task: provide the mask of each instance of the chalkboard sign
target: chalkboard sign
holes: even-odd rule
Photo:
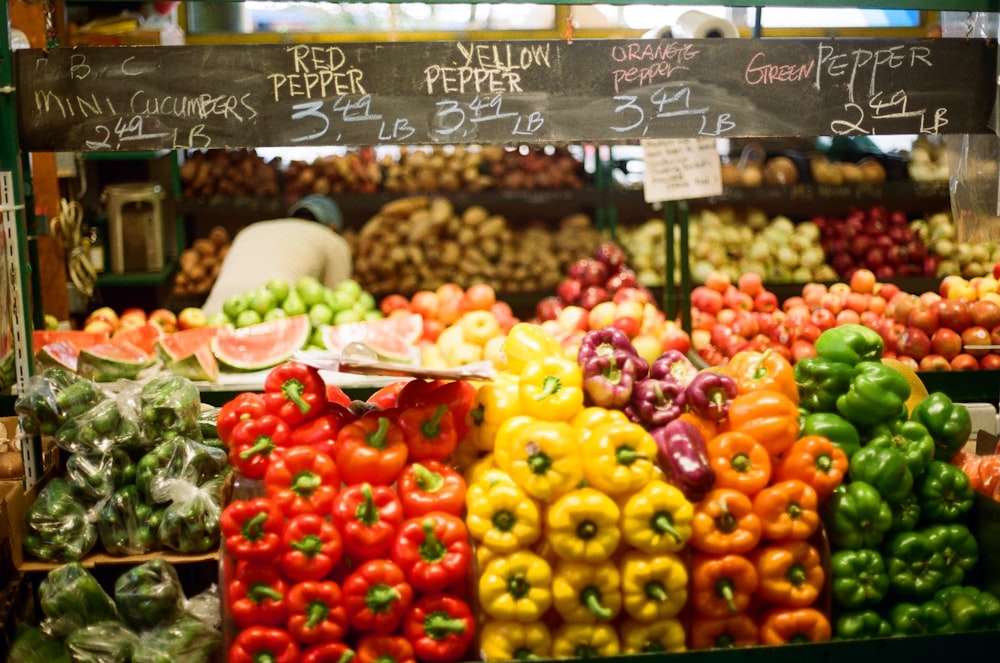
[[[20,136],[24,149],[87,151],[324,145],[527,143],[589,141],[613,143],[658,138],[970,133],[987,133],[996,91],[996,45],[977,39],[732,39],[638,40],[553,40],[145,47],[83,47],[15,51],[15,69]]]

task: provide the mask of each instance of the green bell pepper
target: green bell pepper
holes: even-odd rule
[[[894,634],[891,623],[874,610],[869,609],[838,614],[834,622],[834,639],[855,640],[888,637]]]
[[[102,545],[110,555],[133,555],[147,553],[159,547],[157,529],[162,518],[162,509],[155,509],[144,501],[136,485],[126,485],[116,491],[101,509],[97,521],[98,534]]]
[[[889,620],[896,635],[946,634],[955,631],[946,607],[934,599],[919,604],[908,602],[899,602],[889,610]]]
[[[914,480],[904,455],[893,447],[874,447],[869,445],[864,447],[854,454],[849,463],[849,476],[852,481],[862,481],[874,487],[886,502],[894,503],[902,501],[910,494],[914,484]]]
[[[826,330],[820,334],[814,345],[818,357],[854,366],[862,361],[880,361],[884,350],[884,342],[880,334],[869,328],[859,324],[847,324],[836,326]]]
[[[899,596],[909,599],[927,599],[943,586],[947,567],[940,540],[930,538],[922,531],[899,532],[888,540],[884,552],[885,565],[892,590]]]
[[[127,452],[119,448],[113,448],[108,451],[80,451],[70,455],[66,462],[66,471],[65,478],[71,490],[83,500],[92,503],[108,498],[120,487],[135,483],[135,465]]]
[[[945,524],[931,525],[923,530],[924,534],[942,554],[945,562],[945,572],[942,586],[960,585],[964,580],[967,572],[977,564],[979,548],[977,540],[968,527],[960,523]]]
[[[879,604],[889,591],[890,584],[881,553],[872,549],[858,549],[856,550],[840,550],[833,552],[830,558],[832,597],[837,606],[850,610],[855,610]]]
[[[971,417],[966,407],[953,401],[948,395],[942,392],[933,392],[919,402],[910,413],[910,419],[920,422],[926,427],[935,443],[935,459],[947,461],[967,443],[972,431]]]
[[[51,635],[65,636],[87,625],[103,621],[117,619],[118,615],[114,601],[104,590],[94,576],[78,562],[71,562],[52,569],[41,582],[38,589],[39,603],[45,618],[41,624],[42,630]]]
[[[853,481],[837,487],[823,506],[823,520],[832,545],[836,549],[851,549],[874,548],[878,546],[892,526],[892,515],[888,505],[875,488],[863,481]]]
[[[114,602],[123,620],[135,629],[142,631],[165,625],[176,619],[183,611],[186,598],[175,567],[161,558],[155,558],[133,567],[117,578],[114,587]]]
[[[140,417],[142,429],[146,436],[155,440],[162,440],[170,433],[196,440],[201,440],[201,428],[199,424],[199,415],[201,408],[200,392],[193,382],[181,376],[169,374],[162,374],[145,383],[140,394]]]
[[[816,412],[808,413],[801,418],[800,437],[811,435],[817,435],[827,438],[843,451],[849,460],[861,447],[860,435],[854,425],[835,412]]]
[[[26,528],[23,544],[25,550],[40,560],[52,562],[59,561],[63,562],[79,560],[91,550],[97,541],[97,530],[91,521],[86,507],[75,495],[63,479],[56,477],[49,481],[42,489],[28,510],[26,518]]]
[[[917,486],[916,493],[920,506],[923,519],[931,523],[948,523],[956,521],[973,507],[975,498],[975,491],[969,484],[969,478],[961,468],[939,460],[933,460],[928,466],[924,476]]]
[[[864,426],[869,426],[899,418],[905,418],[907,410],[906,402],[912,390],[905,377],[893,368],[876,361],[862,361],[855,366],[855,374],[848,391],[837,399],[836,406],[838,413],[853,423]]]
[[[935,593],[934,599],[944,605],[948,613],[955,631],[962,632],[981,630],[992,630],[1000,628],[1000,600],[993,594],[973,586],[951,586],[942,589]]]
[[[848,391],[854,372],[852,365],[817,356],[803,358],[794,364],[793,372],[800,396],[799,406],[809,412],[836,412],[836,399]]]
[[[70,634],[65,641],[65,645],[75,663],[129,663],[133,651],[139,640],[139,636],[133,632],[122,622],[115,620],[110,620],[89,625]]]
[[[898,502],[890,503],[889,506],[892,513],[893,523],[890,531],[894,532],[909,531],[914,529],[917,525],[920,519],[921,512],[918,497],[912,492],[902,500]]]
[[[35,626],[19,625],[6,658],[7,663],[72,663],[69,653],[64,646],[62,638],[50,636],[44,633],[40,627]]]
[[[926,469],[927,464],[934,459],[935,451],[935,443],[927,428],[919,422],[912,420],[898,420],[887,423],[879,424],[873,428],[867,446],[879,448],[894,448],[903,454],[914,480],[920,478]]]
[[[196,486],[224,471],[228,466],[226,454],[221,450],[181,436],[174,436],[159,443],[139,460],[136,467],[136,483],[147,502],[152,504],[169,501],[169,496],[164,494],[163,486],[166,480],[179,479]]]

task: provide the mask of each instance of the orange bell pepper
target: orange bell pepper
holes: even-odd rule
[[[773,477],[774,481],[800,480],[812,487],[820,500],[826,499],[843,481],[848,471],[848,458],[843,450],[826,437],[818,435],[806,435],[795,441],[783,454],[773,468]]]
[[[753,549],[760,540],[762,533],[759,517],[754,513],[751,498],[737,490],[725,488],[718,488],[711,491],[695,505],[690,543],[695,549],[708,554],[746,553]]]
[[[814,604],[822,591],[825,579],[825,575],[819,552],[816,548],[804,541],[786,541],[767,544],[754,551],[750,558],[755,567],[759,581],[757,596],[764,600],[777,605],[792,608],[804,608]]]
[[[809,485],[802,481],[793,479],[774,484],[765,488],[756,494],[753,499],[753,508],[760,520],[763,538],[775,541],[807,539],[816,532],[820,524],[818,509],[819,500],[816,491]]]
[[[706,448],[710,464],[715,473],[715,487],[736,489],[748,495],[754,495],[769,483],[772,471],[770,455],[765,447],[748,434],[738,431],[728,431],[719,434],[707,442]]]
[[[689,601],[695,614],[705,617],[718,618],[728,617],[745,611],[750,604],[751,600],[759,585],[759,578],[754,564],[747,557],[738,554],[712,555],[696,553],[691,556],[691,589],[689,595]]]
[[[778,457],[798,439],[799,433],[798,408],[795,402],[783,393],[772,390],[760,390],[738,395],[731,401],[728,419],[729,429],[747,433],[764,446],[772,456]]]
[[[758,644],[759,630],[755,621],[746,613],[741,612],[726,617],[718,618],[712,618],[696,615],[692,617],[690,624],[690,649],[695,650],[702,649],[748,647]]]
[[[686,421],[690,423],[701,432],[704,439],[708,440],[716,436],[720,430],[717,422],[701,417],[691,412],[684,412],[678,416],[678,419]]]
[[[765,614],[760,623],[760,645],[780,645],[792,643],[821,642],[830,640],[831,634],[831,626],[826,616],[820,611],[814,608],[774,608]]]
[[[799,394],[791,362],[787,358],[770,348],[763,351],[745,350],[738,352],[728,360],[726,372],[736,381],[738,393],[744,394],[762,390],[777,391],[787,396],[798,406]]]

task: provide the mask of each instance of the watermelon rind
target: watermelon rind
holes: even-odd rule
[[[163,335],[154,342],[154,351],[157,357],[166,364],[170,362],[185,359],[190,356],[201,347],[207,348],[211,352],[211,340],[222,327],[218,326],[207,326],[177,331]]]
[[[420,353],[417,343],[423,332],[423,317],[415,313],[409,315],[395,316],[373,320],[360,321],[328,326],[323,331],[324,347],[329,351],[341,353],[352,343],[359,343],[366,346],[375,352],[379,359],[397,362],[413,363],[419,359]]]
[[[142,370],[153,364],[153,357],[131,342],[119,339],[112,339],[80,350],[77,365],[77,375],[98,382],[111,382],[121,379],[135,379]]]
[[[35,366],[37,371],[41,372],[48,368],[62,368],[73,372],[77,371],[80,348],[69,341],[64,339],[48,343],[38,348],[35,353]]]
[[[193,381],[217,382],[220,373],[218,361],[207,343],[185,357],[175,359],[165,363],[166,369],[172,373]]]
[[[239,328],[223,328],[211,339],[211,349],[217,360],[225,367],[240,371],[254,371],[270,368],[288,359],[305,345],[309,337],[312,328],[307,314],[301,314],[271,320]]]

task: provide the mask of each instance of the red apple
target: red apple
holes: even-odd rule
[[[615,291],[612,297],[612,301],[617,304],[628,301],[637,301],[643,303],[653,303],[653,298],[651,293],[648,289],[639,287],[625,287]]]
[[[611,300],[611,295],[606,289],[600,286],[585,286],[580,294],[578,305],[586,309],[591,309],[597,304],[602,302]]]
[[[698,309],[707,313],[716,314],[723,308],[723,298],[722,294],[705,286],[700,285],[693,288],[691,292],[691,304]]]
[[[667,321],[663,331],[660,336],[661,346],[662,353],[671,350],[675,350],[686,353],[692,348],[692,337],[687,334],[678,324],[672,321]]]
[[[982,346],[987,346],[991,345],[990,332],[986,328],[974,325],[966,328],[961,332],[961,337],[963,344],[963,350],[978,358],[984,356],[990,352],[991,348]]]
[[[645,359],[651,365],[662,353],[660,339],[646,334],[640,334],[631,339],[633,346],[638,354]]]
[[[980,366],[978,359],[971,354],[963,352],[955,356],[950,363],[952,370],[957,371],[978,370]]]
[[[560,311],[555,320],[559,328],[563,331],[567,332],[577,330],[585,331],[589,330],[589,311],[581,306],[567,305]]]
[[[837,316],[830,310],[823,308],[817,308],[812,313],[810,317],[811,321],[822,330],[829,329],[837,324]]]
[[[576,279],[570,278],[561,281],[556,288],[556,295],[562,299],[565,304],[577,304],[582,290],[582,285],[580,281]]]
[[[778,309],[778,297],[774,292],[767,290],[763,290],[754,296],[753,303],[754,310],[762,312],[770,312]]]
[[[535,315],[541,320],[555,320],[560,311],[564,308],[564,304],[562,298],[555,296],[548,296],[541,299],[535,306]]]
[[[939,307],[935,305],[928,305],[922,302],[918,302],[910,311],[904,324],[910,327],[916,328],[931,336],[940,326],[940,314]]]
[[[616,243],[609,241],[603,241],[598,247],[595,252],[595,258],[611,269],[618,268],[626,263],[626,255],[623,249]]]
[[[928,354],[920,359],[917,366],[917,370],[925,372],[939,372],[952,370],[950,362],[942,356],[934,354]]]
[[[608,266],[596,259],[588,258],[581,258],[572,264],[569,269],[569,276],[573,279],[578,280],[584,288],[588,286],[600,286],[605,283],[609,275]]]
[[[207,317],[200,307],[186,307],[179,312],[177,316],[177,325],[179,330],[184,330],[202,327],[207,324]]]
[[[813,343],[801,338],[793,341],[790,349],[793,360],[797,362],[805,358],[813,356],[817,354]]]
[[[615,319],[612,325],[614,328],[618,329],[631,339],[638,335],[640,330],[641,325],[636,319],[629,317],[621,317]]]
[[[158,308],[149,313],[148,321],[159,326],[164,333],[171,333],[177,330],[177,317],[173,312],[168,309],[162,308]]]
[[[500,324],[501,328],[504,332],[508,331],[512,326],[518,322],[517,318],[513,313],[510,304],[504,301],[499,300],[494,302],[490,309],[494,314]]]
[[[896,340],[895,347],[896,352],[900,355],[906,355],[918,360],[918,361],[930,353],[931,345],[930,339],[926,333],[920,329],[912,326],[906,326],[902,332]]]
[[[112,308],[108,306],[104,306],[98,308],[93,311],[86,317],[85,324],[95,320],[102,319],[110,323],[112,329],[118,326],[120,318],[117,312]]]
[[[599,330],[611,326],[618,315],[617,314],[617,305],[610,301],[599,303],[589,311],[588,328],[592,330]]]
[[[980,370],[1000,370],[1000,353],[995,352],[991,352],[979,359]]]
[[[935,354],[939,354],[950,360],[957,356],[962,350],[962,340],[960,334],[952,329],[944,328],[940,328],[931,335],[931,352]]]
[[[961,332],[972,324],[972,318],[968,306],[968,301],[964,299],[941,299],[938,304],[939,308],[939,317],[940,325],[952,329],[956,331]]]
[[[973,324],[991,329],[1000,325],[1000,304],[990,300],[984,299],[973,301],[969,306],[969,311]]]
[[[755,297],[763,291],[763,281],[761,275],[755,272],[747,272],[740,275],[737,280],[737,286],[739,290],[752,297]]]
[[[736,312],[733,320],[730,325],[736,333],[748,338],[755,336],[760,332],[760,324],[757,316],[749,311],[740,310]]]
[[[143,309],[134,307],[126,309],[122,312],[119,318],[119,327],[140,327],[146,324],[148,320],[148,315]]]
[[[637,275],[632,269],[622,266],[609,276],[603,284],[605,288],[612,292],[616,291],[623,288],[636,288],[639,284]]]
[[[101,318],[97,318],[85,323],[83,329],[86,332],[103,334],[109,336],[117,329],[108,320]]]

